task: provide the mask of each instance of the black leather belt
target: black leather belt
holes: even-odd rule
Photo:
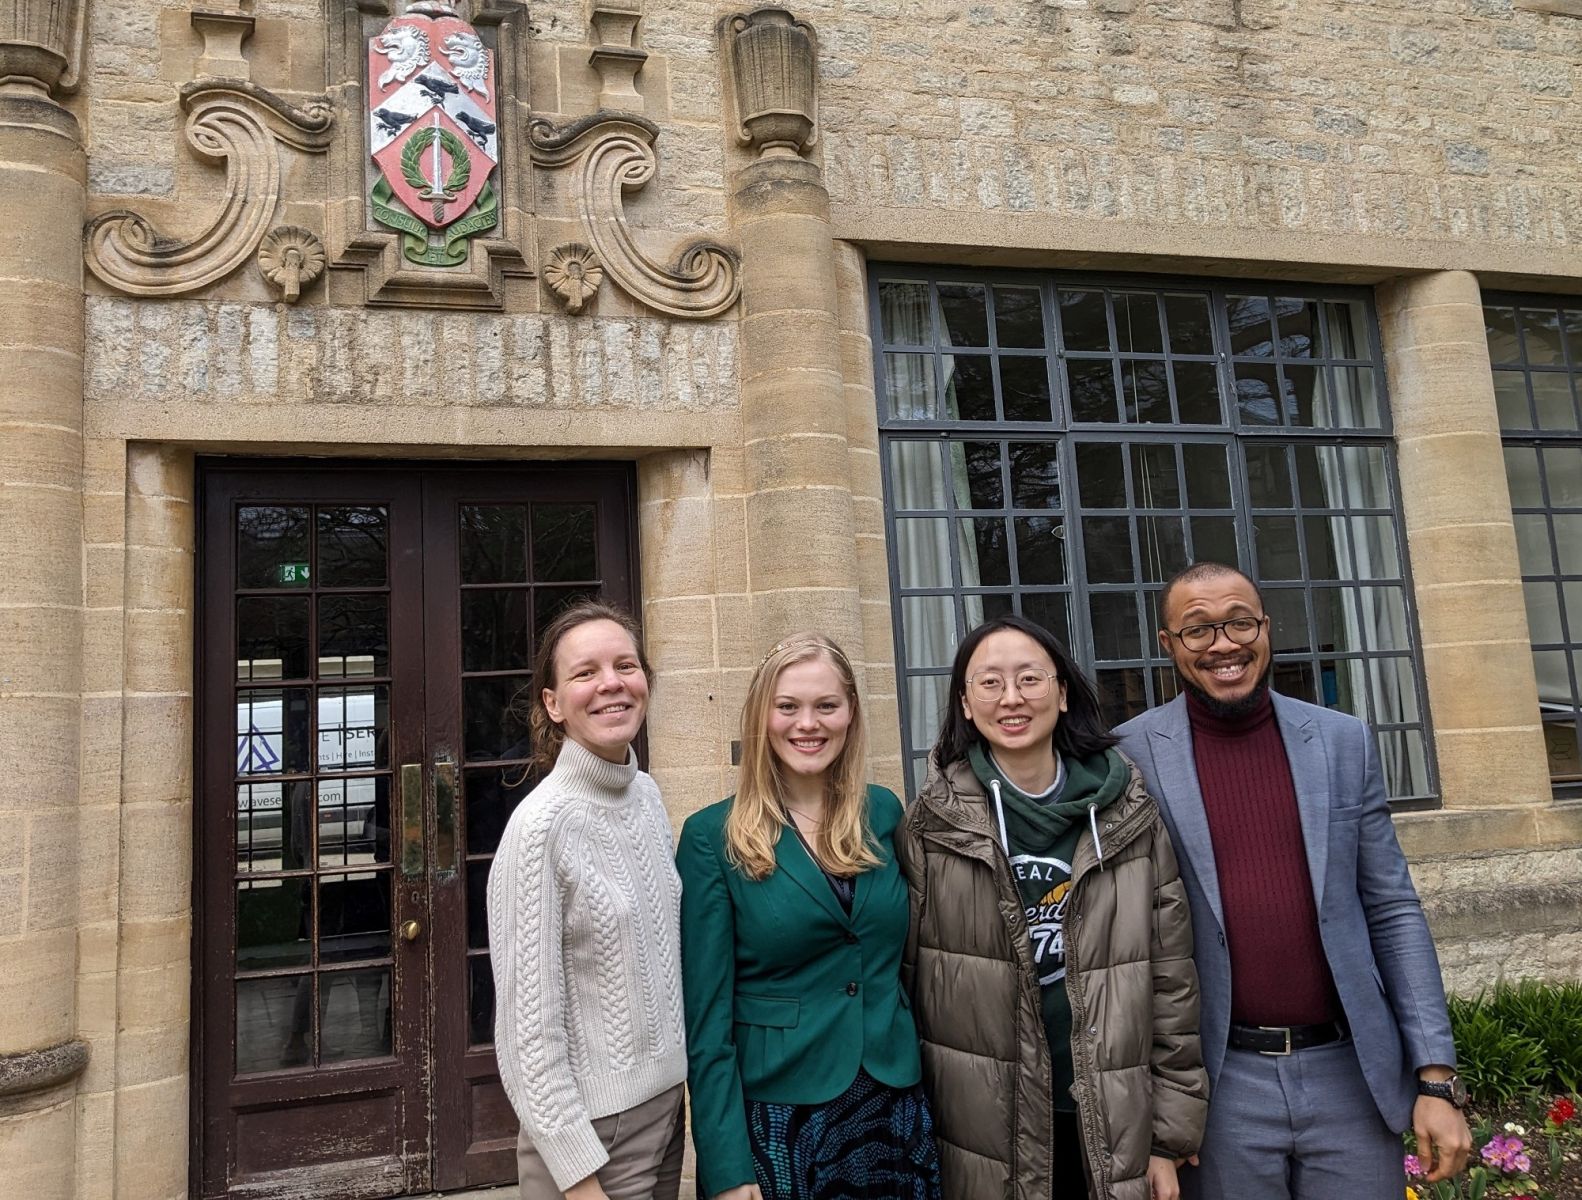
[[[1343,1021],[1287,1027],[1265,1027],[1231,1024],[1228,1043],[1231,1048],[1252,1051],[1267,1055],[1280,1056],[1288,1055],[1294,1051],[1333,1043],[1348,1037],[1349,1031]]]

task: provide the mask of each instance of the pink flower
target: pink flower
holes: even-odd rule
[[[1418,1157],[1412,1154],[1406,1154],[1403,1159],[1404,1173],[1410,1178],[1416,1178],[1426,1174]]]

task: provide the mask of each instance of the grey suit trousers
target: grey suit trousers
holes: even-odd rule
[[[1401,1200],[1406,1188],[1403,1141],[1385,1125],[1363,1076],[1354,1044],[1348,1039],[1284,1056],[1268,1056],[1245,1050],[1228,1049],[1212,1096],[1199,1167],[1184,1166],[1179,1172],[1184,1200]]]
[[[684,1150],[683,1085],[678,1085],[632,1109],[594,1120],[593,1127],[611,1158],[596,1174],[609,1200],[678,1200]],[[525,1132],[519,1134],[518,1157],[520,1200],[560,1200],[563,1195]]]

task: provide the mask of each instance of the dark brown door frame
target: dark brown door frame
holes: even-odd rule
[[[204,871],[204,846],[218,839],[209,798],[224,771],[203,756],[203,746],[228,747],[234,735],[233,664],[229,661],[234,610],[212,601],[231,592],[235,551],[229,523],[236,501],[357,503],[394,497],[392,474],[409,481],[406,505],[422,497],[424,512],[407,511],[399,524],[412,532],[390,549],[392,857],[399,861],[400,764],[425,762],[425,786],[432,797],[430,742],[448,742],[460,758],[459,670],[433,670],[440,654],[456,652],[456,621],[446,628],[435,578],[456,579],[454,519],[438,524],[434,506],[474,499],[556,499],[558,484],[599,485],[599,544],[626,549],[600,562],[603,590],[636,608],[638,569],[635,471],[631,463],[486,463],[200,458],[198,462],[198,570],[195,621],[196,654],[194,730],[193,945],[189,1192],[197,1200],[227,1193],[204,1189],[226,1173],[227,1134],[206,1111],[206,1101],[244,1088],[259,1107],[390,1086],[405,1117],[426,1122],[429,1136],[378,1171],[364,1158],[322,1180],[345,1198],[461,1186],[514,1174],[514,1138],[475,1138],[470,1130],[479,1088],[498,1078],[491,1049],[470,1049],[464,1019],[429,1022],[437,1004],[426,995],[429,981],[448,978],[462,1000],[449,1011],[466,1012],[464,962],[445,971],[441,959],[466,955],[464,848],[458,850],[462,869],[437,887],[432,861],[417,884],[402,880],[397,865],[393,929],[415,908],[426,908],[433,934],[421,938],[421,950],[396,943],[393,956],[423,957],[423,969],[393,972],[396,1064],[427,1046],[429,1052],[392,1085],[390,1062],[336,1069],[329,1084],[321,1072],[232,1085],[232,1056],[215,1053],[206,1033],[233,1024],[231,973],[204,958],[216,913],[235,913],[230,872]],[[396,688],[396,630],[421,626],[424,643],[414,680]],[[436,528],[449,528],[448,545],[430,549],[423,539]],[[437,831],[431,804],[425,843],[431,847]],[[217,534],[226,538],[224,553],[208,552]]]

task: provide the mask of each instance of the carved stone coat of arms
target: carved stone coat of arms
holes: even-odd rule
[[[412,263],[434,267],[455,267],[467,261],[469,238],[497,224],[499,203],[492,176],[499,160],[495,60],[475,29],[440,0],[419,0],[370,40],[368,57],[369,151],[379,174],[371,195],[373,217],[380,223],[403,232],[403,256]]]

